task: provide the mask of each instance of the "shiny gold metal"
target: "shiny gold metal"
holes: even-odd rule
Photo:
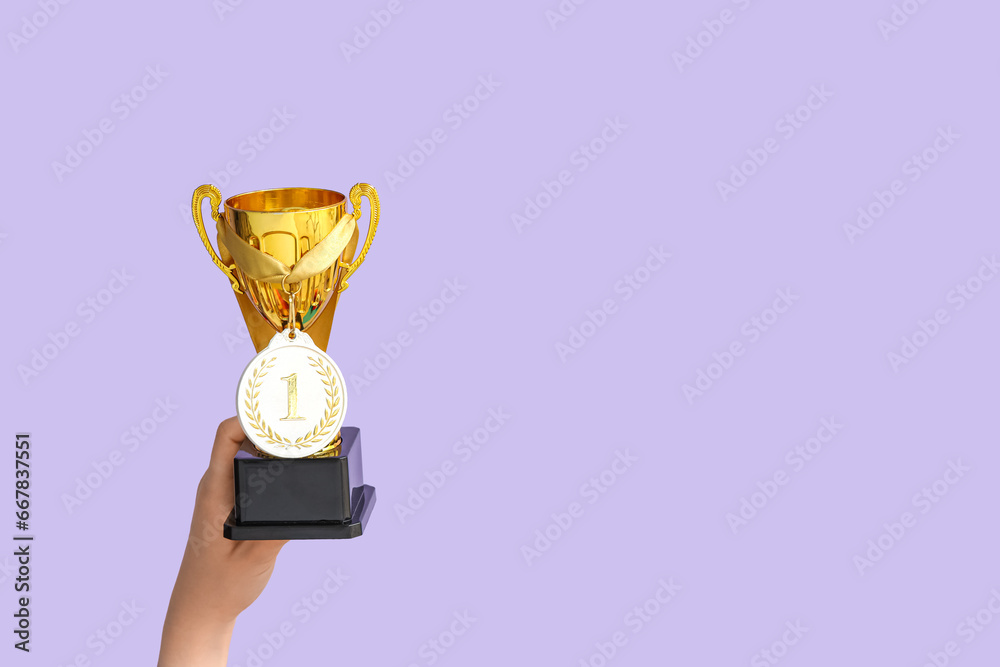
[[[351,190],[349,194],[353,209],[352,214],[357,221],[360,217],[361,210],[360,201],[362,196],[368,197],[371,211],[370,220],[365,242],[356,260],[352,263],[347,264],[342,262],[338,265],[345,270],[338,292],[344,291],[349,286],[347,280],[363,262],[372,243],[377,229],[380,212],[380,206],[377,192],[373,186],[363,183],[357,183]]]
[[[287,398],[288,404],[286,416],[280,419],[282,421],[302,421],[306,418],[298,415],[297,373],[293,373],[288,376],[279,379],[287,383]]]
[[[346,212],[346,198],[340,193],[330,190],[311,188],[286,188],[251,192],[233,196],[225,200],[223,213],[215,213],[222,196],[214,186],[204,185],[196,190],[193,211],[200,235],[215,262],[232,280],[239,304],[256,349],[262,350],[276,331],[290,325],[309,332],[317,346],[326,350],[332,320],[340,293],[348,286],[347,279],[363,262],[373,240],[379,217],[378,194],[372,186],[360,182],[351,189],[352,215],[356,221],[361,217],[361,196],[369,197],[371,216],[366,238],[358,257],[354,259],[359,234],[357,230],[335,264],[328,269],[299,283],[294,301],[283,284],[255,280],[242,271],[221,243],[218,256],[208,241],[200,215],[201,201],[207,196],[211,198],[214,219],[223,221],[251,246],[291,267],[307,252],[323,239]]]
[[[202,203],[205,197],[210,197],[211,214],[213,219],[218,221],[220,217],[218,208],[221,203],[221,193],[215,186],[206,184],[201,186],[194,191],[192,199],[192,214],[200,237],[206,249],[209,253],[213,261],[227,276],[231,280],[234,291],[238,294],[242,294],[238,286],[237,280],[233,274],[233,266],[228,266],[219,258],[210,242],[205,229],[202,217]]]
[[[288,313],[293,314],[298,310],[296,301],[298,293],[300,292],[302,287],[301,283],[297,283],[297,288],[293,291],[289,291],[289,287],[285,285],[287,276],[281,280],[282,289],[284,290],[288,301]],[[297,324],[296,318],[291,314],[288,319],[286,327],[290,330],[289,335],[289,339],[294,340],[296,336]]]
[[[245,193],[228,198],[225,203],[226,222],[251,246],[291,267],[301,256],[332,231],[334,224],[345,214],[346,200],[342,194],[328,190],[305,188],[285,188]],[[298,328],[308,331],[314,319],[328,304],[334,295],[333,288],[342,269],[335,266],[303,282],[299,287],[296,312],[290,312],[288,295],[280,284],[265,283],[251,278],[237,266],[235,272],[242,287],[256,310],[278,332],[288,325],[301,323]]]

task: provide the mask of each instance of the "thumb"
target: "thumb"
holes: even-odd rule
[[[232,477],[233,459],[240,448],[246,437],[236,417],[232,417],[220,423],[215,438],[209,464],[208,473],[212,476]]]

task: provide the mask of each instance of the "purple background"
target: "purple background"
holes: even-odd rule
[[[33,434],[33,651],[28,657],[4,645],[9,664],[68,665],[81,653],[97,665],[151,664],[217,422],[233,414],[234,384],[254,353],[225,277],[211,264],[185,211],[195,186],[216,181],[225,196],[267,187],[376,185],[382,200],[382,228],[340,304],[329,350],[351,382],[403,331],[414,341],[361,390],[351,383],[348,423],[362,427],[367,480],[378,488],[378,504],[362,540],[289,543],[266,590],[237,623],[229,664],[430,665],[428,646],[465,610],[477,619],[434,665],[603,665],[598,646],[621,631],[627,640],[608,664],[763,665],[765,648],[789,665],[923,665],[954,641],[950,665],[990,665],[1000,650],[1000,618],[969,634],[961,625],[998,591],[996,405],[998,281],[975,282],[982,261],[1000,250],[994,210],[998,152],[996,2],[927,3],[886,39],[878,25],[892,16],[893,2],[587,2],[553,29],[546,15],[558,2],[401,2],[402,11],[349,60],[341,47],[390,3],[245,2],[220,15],[210,0],[165,3],[71,2],[16,48],[6,39],[5,203],[0,248],[8,279],[3,432]],[[844,229],[897,178],[905,188],[885,214],[851,243]],[[716,185],[771,138],[779,149],[725,202]],[[395,509],[450,459],[458,471],[404,522]],[[115,128],[70,174],[52,168],[105,117]],[[452,449],[500,407],[511,417],[467,462]],[[889,358],[941,308],[948,320],[908,363],[893,368]],[[661,578],[682,588],[638,633],[625,616],[655,595]],[[825,417],[844,426],[800,471],[785,456],[815,435]],[[511,222],[564,169],[573,179],[529,227]],[[573,155],[616,117],[628,127],[582,172]],[[71,512],[64,500],[117,449],[125,461]],[[673,57],[726,9],[731,20],[692,63],[679,68]],[[637,459],[593,504],[580,488],[610,466],[619,450]],[[386,176],[438,127],[447,138],[400,184]],[[933,145],[940,127],[960,136],[915,182],[903,165]],[[779,289],[798,298],[755,342],[741,328],[772,304]],[[583,513],[529,565],[526,548],[576,501]],[[153,414],[158,398],[180,406],[132,452],[120,438]],[[100,656],[93,637],[133,601],[144,611]],[[814,86],[833,93],[790,138],[775,123],[807,102]],[[350,579],[305,621],[294,609],[338,569]],[[500,84],[457,128],[443,115],[490,77]],[[573,355],[557,351],[608,298],[615,310]],[[71,322],[80,330],[36,376],[19,371]],[[294,116],[251,161],[239,146],[267,126],[276,108]],[[167,74],[124,119],[114,101],[140,85],[148,66]],[[134,279],[95,316],[80,308],[123,269]],[[424,329],[418,316],[455,278],[467,289]],[[4,5],[3,32],[20,33],[40,5],[19,0]],[[958,461],[969,469],[936,502],[913,500]],[[763,486],[777,492],[734,532],[727,517]],[[6,558],[0,605],[9,624],[15,598]],[[296,631],[276,652],[259,648],[287,620]],[[710,369],[717,380],[689,402],[682,388]],[[720,375],[711,365],[735,340],[745,351]],[[615,284],[636,270],[647,281],[629,300]],[[658,272],[642,271],[652,245],[672,255]],[[868,568],[857,564],[880,538],[892,547]],[[881,535],[907,511],[914,519],[899,539]],[[960,308],[954,289],[970,279],[980,291]],[[786,622],[809,630],[785,652]],[[15,531],[9,497],[0,534]],[[231,160],[240,173],[218,176]]]

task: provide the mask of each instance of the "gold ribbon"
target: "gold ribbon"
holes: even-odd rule
[[[217,220],[217,228],[220,251],[227,251],[239,268],[250,278],[269,283],[295,284],[320,274],[334,264],[351,241],[357,238],[357,226],[355,218],[350,214],[345,214],[336,224],[331,232],[298,259],[293,267],[289,267],[279,260],[255,248],[242,239],[223,219]]]

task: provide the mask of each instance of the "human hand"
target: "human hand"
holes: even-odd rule
[[[260,595],[272,574],[276,558],[286,540],[264,541],[231,541],[223,537],[222,527],[233,506],[234,496],[233,459],[246,436],[235,417],[223,421],[218,428],[208,468],[198,486],[189,538],[165,618],[158,665],[162,667],[225,667],[235,618]]]

